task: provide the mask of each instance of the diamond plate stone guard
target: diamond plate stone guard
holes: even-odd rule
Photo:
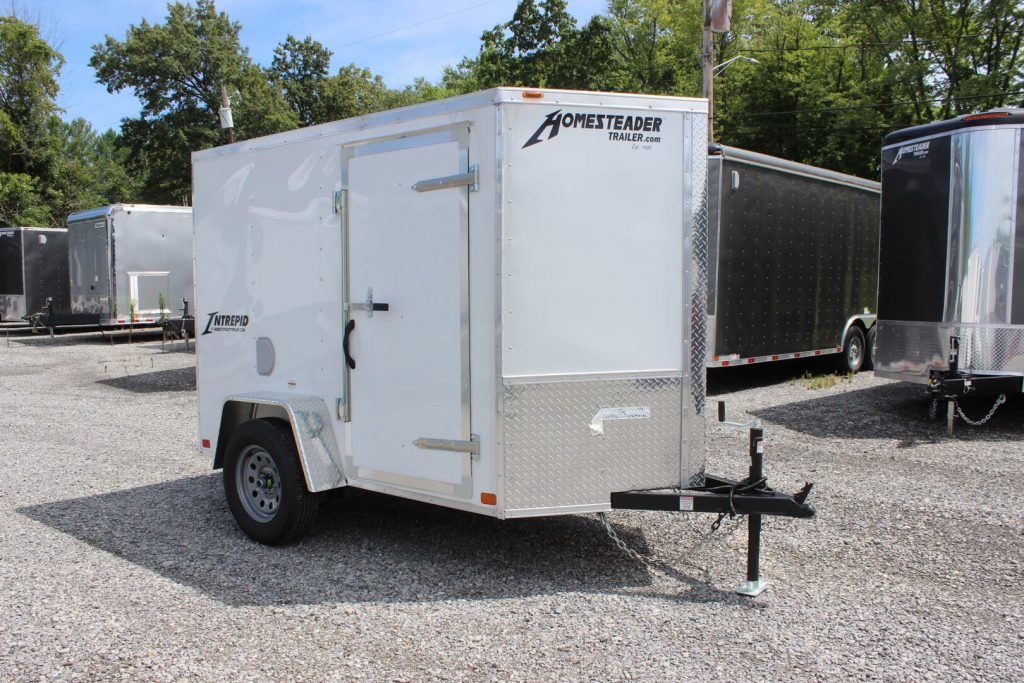
[[[557,508],[576,505],[608,505],[610,492],[647,488],[679,486],[681,480],[680,463],[681,377],[626,379],[600,379],[504,384],[505,490],[506,508],[510,510]],[[594,435],[589,425],[600,410],[624,406],[650,408],[650,418],[609,420],[605,422],[603,435]]]

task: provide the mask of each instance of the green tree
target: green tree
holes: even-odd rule
[[[326,121],[325,110],[330,110],[333,92],[328,83],[332,52],[322,44],[308,36],[301,41],[289,34],[285,40],[275,48],[273,60],[268,72],[272,81],[280,87],[286,100],[303,125],[307,126]]]
[[[574,18],[567,12],[565,0],[520,0],[511,20],[482,33],[480,52],[475,58],[465,58],[456,67],[447,69],[442,80],[443,87],[452,92],[465,92],[497,86],[512,86],[598,89],[614,87],[615,71],[611,49],[611,29],[603,17],[596,17],[582,30],[578,29]]]
[[[218,10],[212,0],[198,0],[196,4],[170,3],[165,23],[131,25],[123,41],[107,35],[103,43],[95,45],[90,64],[110,93],[130,89],[142,103],[140,117],[122,121],[122,136],[130,149],[132,170],[143,177],[143,194],[147,200],[162,203],[183,203],[189,199],[191,171],[190,152],[223,143],[218,117],[222,86],[232,92],[236,140],[292,129],[300,123],[281,91],[253,61],[239,39],[240,25]]]
[[[9,16],[0,18],[0,222],[9,225],[50,225],[53,221],[52,201],[58,194],[53,186],[54,172],[59,160],[55,148],[59,134],[59,110],[55,101],[59,89],[57,78],[64,63],[63,57],[41,38],[36,27]]]

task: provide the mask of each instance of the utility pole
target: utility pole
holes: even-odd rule
[[[703,28],[702,54],[703,70],[703,95],[708,101],[708,112],[707,131],[709,144],[714,141],[713,124],[713,101],[714,93],[713,83],[714,55],[714,45],[712,27],[712,17],[711,0],[702,0],[704,17]]]

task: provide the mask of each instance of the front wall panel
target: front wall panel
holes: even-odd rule
[[[119,317],[127,316],[133,273],[167,273],[159,276],[160,282],[140,283],[142,291],[136,290],[136,295],[147,295],[148,301],[136,301],[136,311],[156,312],[160,294],[164,295],[171,316],[180,314],[183,299],[195,299],[193,256],[192,212],[166,211],[126,210],[117,212],[113,217],[115,289]]]
[[[504,204],[503,279],[503,375],[512,376],[681,369],[683,273],[683,114],[676,112],[546,105],[507,107],[507,127],[519,135],[508,141]],[[588,116],[593,127],[566,126],[564,117]],[[648,131],[613,130],[629,116],[632,128],[650,121]],[[641,139],[627,142],[610,137],[627,135]],[[550,117],[563,117],[556,133]]]
[[[69,288],[67,231],[60,229],[26,230],[24,234],[25,274],[26,297],[25,302],[28,315],[45,310],[47,298],[51,298],[54,312],[67,312],[69,303]]]
[[[882,198],[878,293],[878,316],[885,320],[938,322],[942,320],[947,276],[947,250],[950,185],[950,142],[948,136],[884,149],[882,153]]]
[[[105,217],[68,224],[68,235],[71,313],[97,314],[105,318],[113,317],[116,313],[111,305],[110,292],[112,286],[109,256],[109,222]]]

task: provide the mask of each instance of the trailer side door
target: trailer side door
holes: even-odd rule
[[[343,153],[344,209],[348,266],[345,326],[347,379],[346,409],[351,425],[351,476],[434,492],[470,496],[471,456],[464,448],[471,444],[469,403],[468,196],[470,180],[466,128],[346,148]]]

